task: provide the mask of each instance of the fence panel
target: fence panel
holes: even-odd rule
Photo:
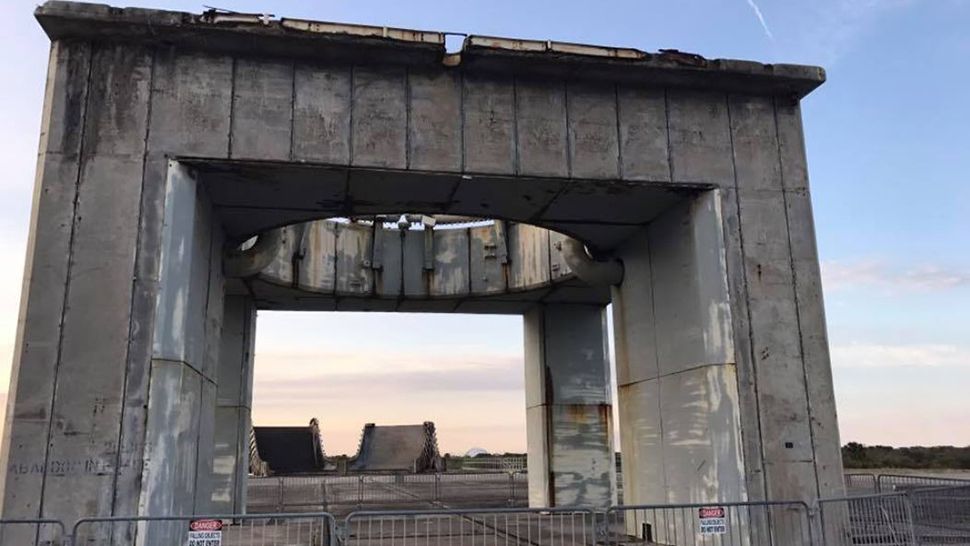
[[[907,491],[906,493],[912,508],[914,534],[919,543],[948,544],[970,544],[970,484],[965,486],[919,489]]]
[[[280,478],[281,482],[280,493],[281,491],[280,511],[287,512],[323,512],[328,509],[327,496],[327,479],[322,476],[293,476]]]
[[[433,546],[491,546],[497,544],[527,544],[533,546],[592,546],[596,543],[593,532],[595,519],[592,511],[573,509],[477,509],[463,510],[354,512],[347,517],[343,525],[344,546],[389,546],[410,545]]]
[[[508,507],[516,504],[516,489],[522,487],[522,482],[517,480],[515,473],[497,473],[453,474],[448,473],[438,475],[438,494],[437,501],[443,505],[452,508],[489,508]],[[520,494],[527,505],[527,485]]]
[[[970,480],[953,478],[946,478],[934,476],[891,474],[880,474],[877,478],[877,482],[878,492],[886,493],[891,492],[930,487],[959,486],[963,486],[970,485]]]
[[[652,544],[675,544],[679,546],[759,546],[778,545],[807,546],[815,544],[807,504],[799,502],[773,502],[765,503],[743,502],[732,503],[649,505],[612,507],[607,511],[601,531],[608,545],[624,545],[633,542]]]
[[[869,473],[844,473],[846,492],[847,496],[865,495],[874,494],[879,492],[877,478],[875,474]]]
[[[254,515],[212,515],[143,517],[127,518],[120,517],[86,518],[79,520],[73,528],[74,545],[109,546],[141,544],[145,546],[168,546],[188,543],[190,524],[194,521],[218,521],[223,525],[219,531],[222,546],[336,546],[334,519],[329,513],[289,513]]]
[[[65,539],[67,535],[65,527],[61,521],[50,519],[0,519],[0,544],[17,544],[45,546],[58,546],[66,543]]]
[[[247,481],[246,492],[246,511],[250,513],[262,513],[283,512],[282,506],[283,483],[281,478],[271,477],[249,477]]]
[[[819,502],[820,521],[826,546],[850,546],[856,544],[898,545],[917,545],[913,531],[913,512],[908,498],[902,493],[882,493],[835,499],[826,499]]]

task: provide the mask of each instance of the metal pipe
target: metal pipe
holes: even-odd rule
[[[572,238],[568,238],[558,243],[557,247],[561,253],[567,265],[578,278],[593,286],[600,286],[617,285],[622,282],[624,273],[623,263],[618,260],[597,261],[590,256],[582,242]]]
[[[246,249],[233,249],[226,252],[223,259],[223,270],[226,278],[237,278],[254,276],[271,264],[276,257],[284,242],[284,228],[279,228],[260,233],[252,246]]]

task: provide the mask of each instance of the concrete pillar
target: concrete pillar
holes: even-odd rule
[[[603,508],[615,503],[615,483],[616,479],[609,366],[604,307],[587,305],[548,304],[537,306],[524,315],[528,454],[529,506],[534,507],[569,506]]]
[[[215,420],[213,475],[211,498],[211,510],[216,513],[234,514],[245,513],[246,486],[249,464],[249,435],[251,423],[253,364],[256,318],[256,306],[250,298],[242,296],[228,296],[225,302],[221,346],[219,357],[219,379]]]
[[[625,504],[688,503],[746,499],[737,380],[718,197],[712,192],[678,205],[656,219],[624,246],[620,254],[626,271],[622,285],[614,289],[613,308]]]
[[[188,171],[176,162],[170,161],[162,241],[159,294],[153,341],[141,507],[144,514],[190,514],[210,511],[217,377],[223,312],[224,284],[222,273],[223,236],[219,222],[214,218],[207,197]],[[146,536],[154,544],[176,539],[163,535],[174,530],[172,526],[160,525],[147,531]]]
[[[614,289],[613,308],[625,504],[699,503],[747,499],[737,378],[718,195],[714,191],[679,204],[659,217],[626,244],[620,253],[626,271],[622,285]],[[673,537],[664,536],[665,527],[654,528],[654,538],[662,542]],[[688,529],[693,522],[684,521]]]

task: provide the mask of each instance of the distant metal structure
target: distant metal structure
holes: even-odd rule
[[[349,470],[356,472],[409,472],[413,473],[436,472],[443,470],[442,459],[438,449],[434,422],[427,421],[419,425],[377,425],[373,423],[366,424],[363,428],[357,454],[349,461]]]
[[[317,418],[312,418],[307,426],[302,427],[290,426],[252,426],[250,445],[250,474],[257,476],[307,474],[320,473],[336,469],[335,465],[327,461]]]

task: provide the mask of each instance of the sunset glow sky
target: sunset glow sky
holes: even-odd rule
[[[804,2],[735,0],[513,1],[462,2],[351,0],[309,2],[219,0],[218,7],[301,18],[633,47],[649,51],[670,47],[716,57],[823,65],[830,80],[802,103],[843,442],[970,445],[970,100],[970,0],[823,0]],[[258,324],[254,413],[257,424],[305,424],[312,416],[321,419],[328,454],[354,452],[363,423],[390,424],[436,422],[441,450],[459,454],[474,446],[496,451],[525,450],[521,317],[493,316],[262,313]],[[0,252],[6,258],[0,272],[0,392],[6,389],[12,356],[33,184],[49,41],[31,16],[35,1],[9,0],[0,7],[0,69],[5,85],[0,88],[0,158],[6,170],[0,180]],[[179,0],[129,0],[141,6],[201,12],[201,3]]]

